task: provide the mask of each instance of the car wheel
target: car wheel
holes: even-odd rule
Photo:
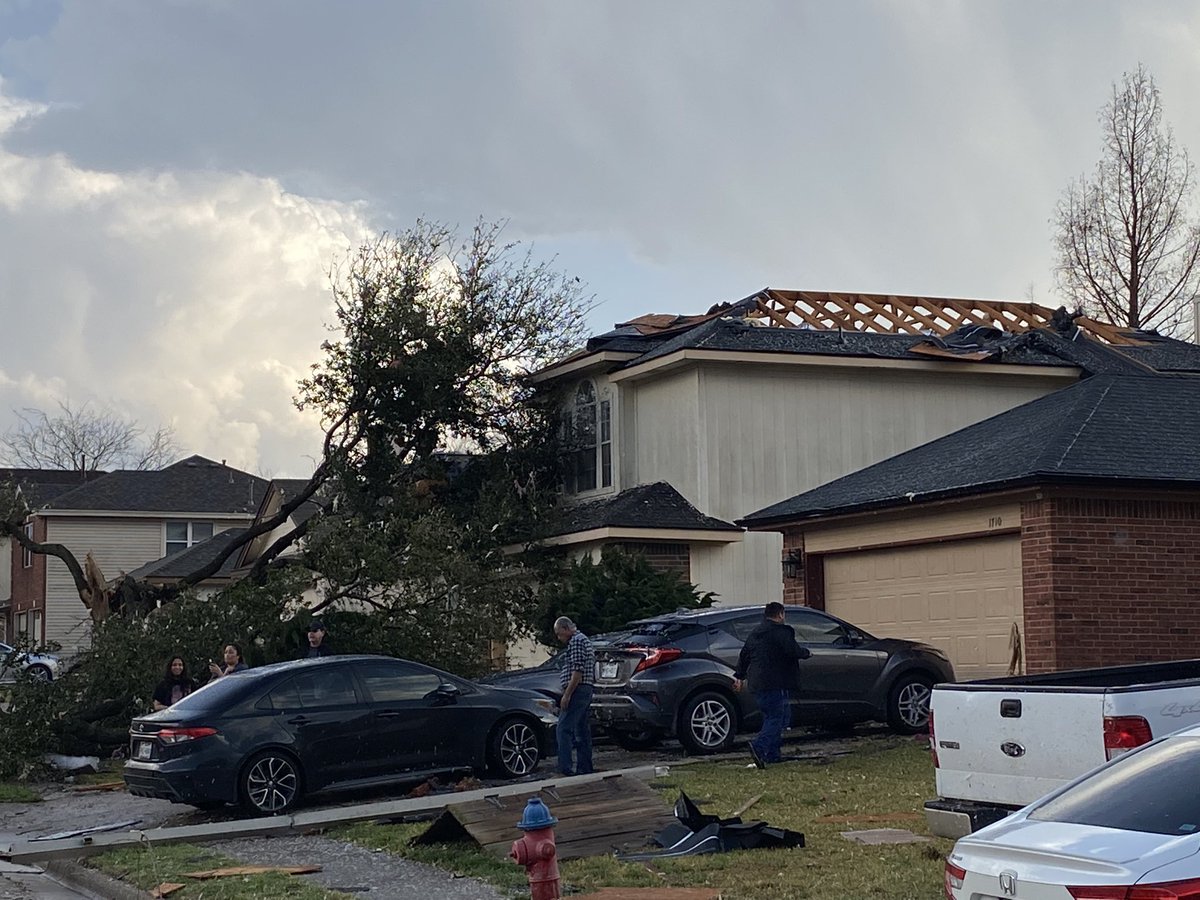
[[[889,694],[887,713],[888,724],[895,731],[902,734],[915,734],[927,728],[932,687],[932,682],[928,677],[921,675],[908,675],[900,678],[892,688]]]
[[[488,750],[489,768],[499,777],[512,779],[525,777],[535,771],[541,757],[541,742],[535,726],[522,717],[503,720],[492,733]]]
[[[302,773],[299,763],[289,754],[281,751],[269,750],[260,753],[251,758],[244,768],[240,780],[240,794],[244,805],[250,812],[267,815],[283,814],[295,806],[302,793]]]
[[[30,678],[36,681],[47,683],[52,682],[52,672],[47,666],[39,664],[29,665],[26,671]]]
[[[614,729],[609,732],[610,737],[619,747],[631,751],[640,751],[650,749],[658,745],[662,737],[660,733],[649,729],[637,732],[623,731]]]
[[[736,712],[732,701],[722,694],[715,692],[702,692],[688,699],[681,710],[679,724],[679,738],[685,750],[691,755],[710,754],[725,751],[732,746],[736,731]]]

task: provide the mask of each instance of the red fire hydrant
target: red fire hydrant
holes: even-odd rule
[[[540,798],[533,797],[527,802],[522,819],[516,826],[525,832],[524,836],[513,843],[510,855],[516,862],[526,868],[531,890],[531,900],[558,900],[562,897],[553,826],[558,823]]]

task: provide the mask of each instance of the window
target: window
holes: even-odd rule
[[[360,677],[365,685],[371,700],[377,703],[388,703],[423,699],[437,689],[442,680],[438,675],[430,671],[400,664],[380,664],[376,663],[365,666],[359,670]]]
[[[272,690],[269,695],[270,706],[277,710],[351,706],[359,703],[350,675],[346,671],[335,669],[299,675]]]
[[[43,613],[39,610],[32,611],[32,632],[30,636],[32,643],[36,646],[40,646],[43,642],[44,638],[43,627]]]
[[[27,548],[23,548],[23,568],[31,568],[33,564],[33,552]],[[32,541],[34,533],[34,527],[32,522],[23,525],[23,530],[25,537]]]
[[[598,400],[594,384],[590,380],[579,383],[571,406],[564,414],[564,441],[567,446],[567,461],[564,486],[567,493],[579,493],[612,486],[612,437],[611,402],[606,399]]]
[[[186,549],[212,537],[214,532],[213,522],[202,522],[168,521],[166,526],[165,555],[171,555]]]
[[[28,637],[28,612],[22,612],[17,615],[16,629],[18,637]]]
[[[785,622],[793,628],[797,642],[804,644],[830,645],[845,641],[847,636],[845,629],[839,622],[816,611],[805,609],[789,609],[785,615]]]

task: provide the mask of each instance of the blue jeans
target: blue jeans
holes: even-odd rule
[[[789,690],[770,690],[753,693],[755,700],[763,716],[761,730],[751,741],[760,758],[765,762],[778,762],[781,758],[780,752],[782,733],[791,723],[791,707]]]
[[[560,712],[557,727],[558,771],[563,775],[586,774],[593,772],[592,753],[592,741],[588,713],[593,694],[593,686],[580,684],[574,691],[568,707]],[[572,751],[574,747],[576,758],[576,765],[572,767]]]

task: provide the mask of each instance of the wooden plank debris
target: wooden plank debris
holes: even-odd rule
[[[731,813],[730,818],[735,818],[744,814],[755,805],[764,797],[762,793],[751,798]]]
[[[122,781],[114,781],[101,783],[80,785],[72,786],[70,790],[75,793],[116,791],[121,790],[125,790],[125,783]]]
[[[644,765],[615,771],[508,784],[459,793],[438,794],[421,798],[392,800],[306,811],[287,815],[120,832],[87,834],[55,839],[29,840],[17,839],[6,843],[0,842],[0,860],[19,862],[84,856],[124,847],[182,842],[213,842],[244,837],[297,833],[338,824],[395,818],[444,810],[448,805],[495,797],[527,797],[543,789],[598,782],[617,775],[646,780],[654,777],[655,765]]]
[[[182,889],[187,885],[185,883],[163,882],[151,891],[150,896],[156,900],[161,900]]]
[[[276,873],[291,875],[313,874],[322,871],[322,867],[318,865],[298,865],[294,866],[278,865],[241,865],[207,870],[181,873],[186,877],[201,880],[207,880],[216,878],[246,876],[259,874]]]
[[[507,857],[512,844],[521,834],[516,827],[529,796],[540,796],[558,822],[554,827],[558,859],[569,859],[611,854],[616,850],[638,849],[647,845],[652,837],[675,820],[671,811],[660,796],[641,781],[615,776],[596,783],[578,786],[568,785],[553,787],[497,802],[493,799],[450,804],[445,811],[415,843],[429,843],[473,839],[487,851],[499,857]]]

